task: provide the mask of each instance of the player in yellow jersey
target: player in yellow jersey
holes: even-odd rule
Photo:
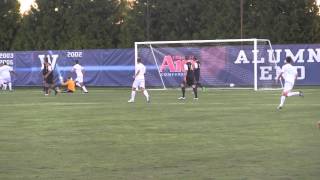
[[[61,81],[61,85],[66,86],[66,89],[62,92],[67,93],[74,93],[76,88],[75,89],[76,84],[74,80],[73,81],[72,77],[68,77],[67,80],[68,81],[63,82],[63,78]]]

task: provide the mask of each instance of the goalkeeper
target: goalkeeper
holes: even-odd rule
[[[75,81],[71,78],[73,77],[69,77],[68,76],[67,81],[63,82],[63,78],[61,76],[60,78],[61,84],[62,86],[66,86],[66,89],[63,91],[61,92],[66,93],[74,93],[75,91]]]

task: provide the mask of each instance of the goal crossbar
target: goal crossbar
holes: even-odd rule
[[[232,42],[246,42],[263,41],[269,41],[267,42],[271,41],[267,39],[262,39],[253,38],[249,39],[224,39],[206,40],[188,40],[170,41],[151,41],[135,42],[136,45],[147,44],[171,44],[188,43],[215,43]]]

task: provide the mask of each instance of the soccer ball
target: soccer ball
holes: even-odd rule
[[[232,87],[234,87],[236,85],[232,83],[231,82],[229,86]]]
[[[320,121],[318,121],[316,125],[318,129],[319,128],[320,130]]]

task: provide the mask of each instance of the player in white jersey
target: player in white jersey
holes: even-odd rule
[[[2,65],[1,63],[0,70],[0,86],[2,86],[2,90],[6,90],[7,88],[8,87],[9,87],[9,91],[13,91],[12,90],[11,73],[14,73],[13,68],[9,66],[8,66],[6,62],[5,61]]]
[[[3,65],[1,62],[0,65],[0,88],[4,89],[4,86],[5,82],[3,77],[2,76],[2,70],[1,69],[3,69]]]
[[[142,92],[146,98],[147,102],[150,102],[150,97],[146,89],[145,88],[145,76],[144,76],[146,72],[146,68],[142,62],[140,57],[139,59],[138,57],[137,61],[137,65],[135,67],[135,75],[134,77],[135,79],[133,83],[132,88],[131,97],[128,102],[131,103],[133,103],[135,100],[136,91],[140,88]]]
[[[303,94],[301,91],[297,92],[291,92],[292,88],[293,89],[295,81],[297,78],[298,73],[296,67],[292,66],[292,58],[290,57],[286,57],[286,64],[284,65],[283,66],[277,80],[279,81],[281,77],[285,81],[279,106],[278,105],[278,109],[282,109],[283,106],[285,101],[286,97],[295,96],[303,96]]]
[[[76,86],[81,87],[84,93],[88,93],[88,91],[85,86],[83,82],[84,72],[84,68],[80,65],[78,60],[77,59],[74,66],[73,66],[71,71],[76,73],[76,77],[77,76],[75,80],[76,84]]]

